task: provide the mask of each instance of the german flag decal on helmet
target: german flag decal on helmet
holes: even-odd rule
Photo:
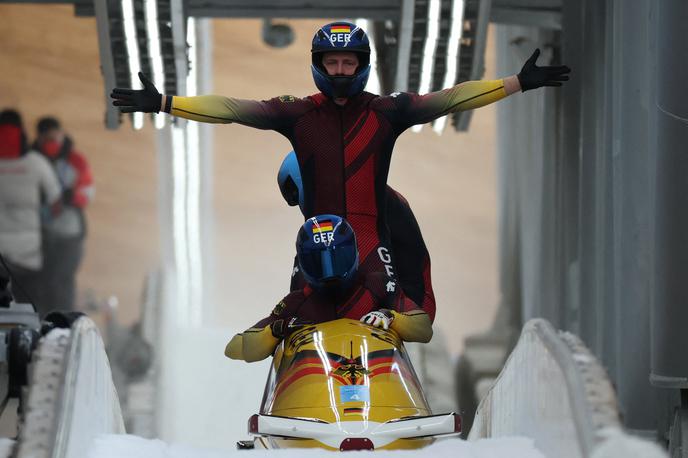
[[[313,234],[325,232],[334,230],[333,229],[333,224],[331,220],[322,220],[318,221],[315,221],[313,226],[312,229]]]
[[[351,28],[350,25],[344,24],[334,24],[336,25],[332,25],[330,29],[330,33],[347,33],[347,34],[351,32]]]

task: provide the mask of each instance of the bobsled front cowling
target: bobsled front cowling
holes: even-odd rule
[[[361,444],[361,448],[387,449],[418,448],[426,445],[432,441],[431,435],[454,433],[454,420],[445,416],[431,417],[431,412],[400,338],[395,332],[377,329],[351,319],[340,319],[333,321],[305,327],[294,333],[279,346],[274,356],[259,415],[251,417],[255,424],[249,427],[251,433],[260,436],[256,441],[257,445],[269,448],[304,447],[321,447],[335,449],[348,449],[348,444]],[[428,430],[428,434],[409,435],[401,430],[412,426],[415,431]],[[419,420],[410,424],[408,418]]]

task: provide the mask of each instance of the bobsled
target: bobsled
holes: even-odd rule
[[[331,450],[368,450],[417,449],[430,444],[435,437],[461,433],[461,417],[454,412],[433,416],[401,339],[394,331],[375,328],[351,319],[340,319],[315,325],[307,325],[294,332],[276,348],[268,376],[259,413],[251,416],[248,421],[248,430],[254,440],[237,444],[247,448],[281,449],[286,448],[323,448]]]

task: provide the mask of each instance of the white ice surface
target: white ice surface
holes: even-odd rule
[[[256,363],[248,363],[227,359],[223,353],[226,344],[234,334],[248,328],[250,323],[243,328],[222,328],[207,326],[195,329],[178,327],[166,334],[165,343],[161,350],[160,384],[157,388],[160,408],[158,415],[158,438],[170,443],[185,443],[193,446],[226,449],[233,448],[236,441],[247,439],[246,428],[248,418],[259,410],[270,363],[269,359]]]
[[[228,456],[238,454],[245,457],[249,455],[254,458],[268,457],[293,458],[325,456],[332,456],[333,452],[308,449],[276,450],[260,450],[248,451],[205,449],[175,444],[168,444],[160,440],[151,440],[129,435],[107,435],[98,437],[91,448],[88,458],[224,458]],[[469,442],[458,439],[450,439],[442,440],[422,450],[386,452],[378,452],[403,457],[426,458],[496,458],[500,457],[517,458],[545,458],[535,447],[531,439],[516,437],[510,438],[488,439]]]
[[[603,438],[603,442],[593,451],[592,458],[668,458],[668,454],[656,444],[646,440],[623,433],[620,429],[608,428],[600,433]]]
[[[7,438],[0,438],[0,458],[3,458],[10,457],[15,443],[15,441]]]

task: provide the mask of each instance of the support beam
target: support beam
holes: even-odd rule
[[[688,346],[688,334],[685,327],[688,322],[688,284],[686,280],[686,267],[688,263],[688,244],[685,239],[688,232],[688,180],[688,156],[685,151],[688,140],[688,95],[685,90],[684,76],[688,70],[688,62],[676,56],[685,56],[688,51],[688,43],[685,39],[685,26],[688,19],[688,5],[682,0],[669,0],[658,3],[656,16],[657,38],[656,67],[657,96],[654,108],[657,117],[655,221],[654,260],[655,269],[653,306],[651,310],[652,336],[652,355],[650,380],[656,387],[688,389],[688,359],[685,351]]]
[[[562,26],[561,10],[542,9],[534,8],[516,8],[493,5],[490,16],[490,22],[511,25],[518,25],[561,30]]]
[[[170,12],[170,25],[172,36],[172,43],[174,51],[174,64],[176,76],[176,89],[174,93],[181,96],[187,95],[186,80],[188,68],[187,42],[186,39],[186,17],[184,13],[184,2],[181,0],[169,0]]]
[[[396,68],[395,90],[400,92],[408,90],[409,78],[409,69],[411,50],[414,19],[414,0],[402,0],[401,17],[399,23],[398,55]]]
[[[98,41],[100,60],[104,83],[105,120],[105,124],[108,129],[118,129],[120,122],[120,115],[118,110],[110,104],[109,94],[116,85],[116,79],[112,49],[110,29],[110,18],[108,8],[108,0],[97,0],[94,2],[97,26]]]
[[[307,18],[352,17],[383,20],[388,19],[395,20],[399,18],[400,6],[403,0],[367,0],[363,2],[352,0],[341,0],[334,2],[326,0],[205,0],[188,0],[186,6],[189,15],[197,17],[249,17],[276,18]]]
[[[464,12],[464,21],[465,27],[462,42],[459,53],[459,71],[457,83],[465,81],[482,79],[484,72],[484,59],[487,36],[487,28],[493,0],[479,0],[471,1],[467,0]],[[467,131],[473,111],[472,110],[455,113],[452,118],[452,123],[457,131]]]

